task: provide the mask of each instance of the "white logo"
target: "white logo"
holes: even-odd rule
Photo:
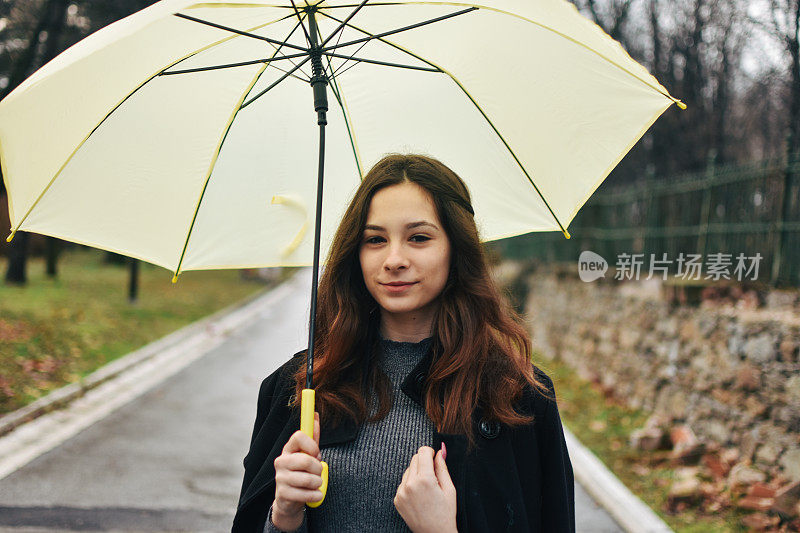
[[[674,263],[678,266],[674,277],[682,279],[712,279],[717,282],[721,278],[730,280],[733,273],[740,282],[752,274],[751,280],[757,280],[762,257],[759,252],[752,256],[746,256],[740,252],[734,259],[732,253],[713,253],[708,255],[708,260],[703,263],[701,254],[685,254],[681,252],[675,261],[669,260],[664,252],[661,259],[656,259],[655,254],[649,254],[649,265],[645,264],[645,253],[618,253],[613,280],[639,280],[644,266],[644,273],[648,274],[646,280],[652,279],[655,273],[660,273],[662,279],[667,280],[670,273],[670,265]],[[605,276],[609,265],[603,257],[591,251],[581,251],[579,258],[579,278],[585,282],[590,282]],[[702,277],[704,264],[706,276]],[[731,273],[730,267],[734,267]]]
[[[578,270],[580,279],[585,282],[590,282],[602,277],[605,277],[605,274],[608,269],[608,263],[603,257],[589,250],[581,251],[579,258],[579,266]]]

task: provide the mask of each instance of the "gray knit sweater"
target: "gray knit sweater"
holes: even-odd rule
[[[400,389],[402,382],[424,355],[433,337],[414,343],[380,339],[381,352],[378,361],[392,384],[394,399],[390,413],[379,422],[362,424],[355,440],[321,449],[321,459],[329,464],[329,480],[324,502],[317,508],[306,507],[303,523],[297,531],[307,533],[311,522],[314,533],[379,531],[386,532],[411,532],[394,506],[393,500],[403,475],[413,456],[421,446],[433,446],[434,426],[423,408],[404,394]],[[264,533],[278,533],[282,531],[273,525],[271,506]],[[373,413],[378,402],[372,402]]]

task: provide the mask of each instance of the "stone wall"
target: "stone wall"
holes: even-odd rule
[[[578,278],[576,265],[550,266],[530,264],[521,269],[506,267],[505,277],[518,276],[508,286],[524,287],[529,291],[523,299],[535,350],[545,357],[562,359],[584,378],[600,383],[607,392],[651,413],[661,426],[687,425],[701,440],[739,449],[739,459],[769,475],[797,481],[800,475],[800,292],[717,284],[691,288],[699,294],[696,305],[677,303],[691,301],[684,290],[659,279],[615,281],[613,267],[601,279],[585,283]]]

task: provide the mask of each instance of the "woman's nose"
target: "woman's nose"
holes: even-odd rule
[[[398,246],[390,246],[388,250],[388,254],[385,259],[384,263],[385,269],[392,270],[408,266],[408,260],[406,256],[403,252],[402,247]]]

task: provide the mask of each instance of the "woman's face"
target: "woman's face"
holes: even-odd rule
[[[432,200],[426,190],[410,181],[383,188],[373,195],[368,211],[367,220],[361,241],[359,255],[362,272],[366,287],[385,313],[402,314],[431,311],[448,278],[450,259],[450,242],[442,227]],[[394,282],[407,282],[411,284],[392,288],[386,284]]]

